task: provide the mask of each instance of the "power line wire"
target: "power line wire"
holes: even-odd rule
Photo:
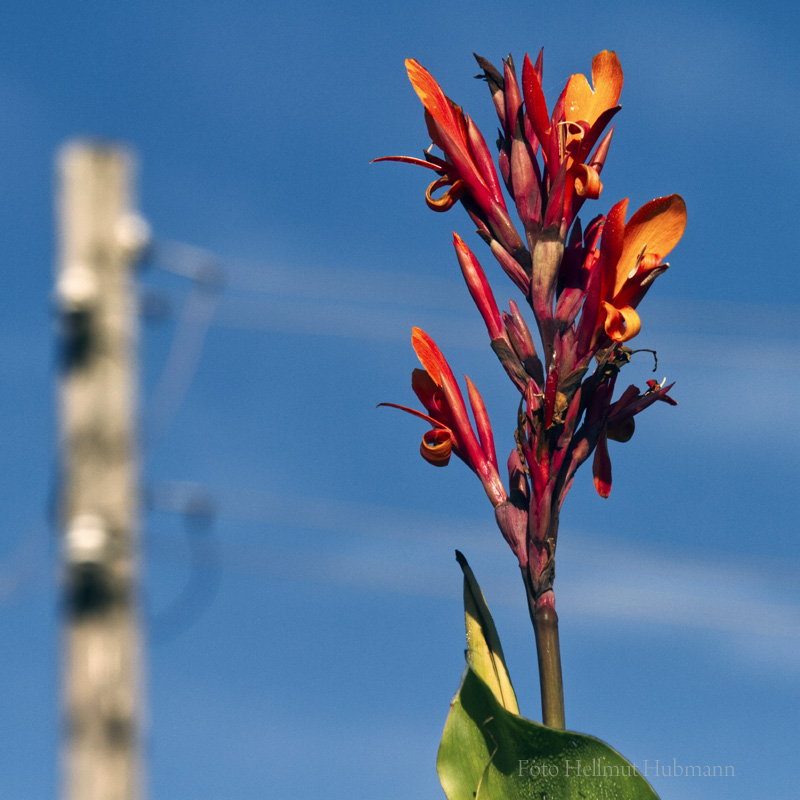
[[[156,247],[154,251],[155,264],[172,265],[176,273],[191,280],[191,289],[184,303],[166,361],[149,402],[145,428],[145,440],[147,448],[151,450],[166,432],[182,404],[199,366],[206,338],[224,288],[224,270],[212,255],[196,248],[185,248],[177,261],[165,261],[160,248]]]

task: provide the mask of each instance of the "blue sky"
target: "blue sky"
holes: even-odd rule
[[[427,173],[397,164],[367,164],[376,155],[419,154],[428,143],[418,101],[405,77],[403,58],[417,57],[492,139],[496,118],[485,86],[474,80],[473,50],[495,62],[545,47],[544,90],[551,103],[571,72],[588,72],[594,52],[616,49],[626,79],[597,213],[628,195],[633,209],[655,196],[681,192],[690,211],[687,232],[643,307],[639,347],[653,347],[681,405],[648,410],[629,445],[612,445],[614,488],[607,502],[595,496],[588,468],[579,473],[562,516],[557,585],[569,726],[603,738],[632,760],[734,765],[735,779],[655,779],[664,799],[793,797],[800,667],[800,554],[795,507],[800,431],[796,410],[800,376],[794,187],[800,184],[796,6],[777,2],[765,13],[748,4],[518,3],[288,4],[190,2],[6,4],[0,39],[0,282],[6,303],[0,322],[4,378],[0,496],[7,520],[0,535],[0,775],[9,800],[51,797],[57,785],[58,621],[55,536],[49,514],[55,490],[52,171],[55,152],[68,138],[89,135],[126,141],[139,153],[140,208],[153,230],[157,258],[138,276],[142,294],[170,309],[164,318],[142,320],[142,415],[155,435],[144,450],[144,610],[148,628],[147,751],[149,796],[191,800],[326,797],[438,798],[434,753],[463,665],[461,579],[452,551],[465,552],[495,614],[524,714],[539,716],[534,649],[521,581],[478,482],[460,463],[435,471],[418,458],[420,423],[374,404],[412,401],[410,327],[420,324],[439,342],[456,372],[467,372],[484,394],[501,452],[517,406],[458,273],[450,241],[454,229],[482,253],[462,210],[434,216],[422,202]],[[227,282],[214,306],[199,304],[179,270],[196,263],[197,253],[176,241],[217,255]],[[179,509],[200,492],[217,511],[207,530],[187,529]],[[158,389],[175,337],[190,386],[170,366]],[[627,375],[642,384],[652,367],[645,357]],[[514,295],[498,274],[489,273],[501,302]]]

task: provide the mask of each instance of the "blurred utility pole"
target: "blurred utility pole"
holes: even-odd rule
[[[142,651],[138,598],[138,514],[139,496],[135,429],[137,386],[135,360],[137,338],[136,305],[131,270],[145,238],[145,228],[133,212],[133,158],[120,146],[73,141],[59,153],[57,172],[58,265],[55,295],[59,313],[61,359],[59,385],[60,406],[62,569],[63,612],[62,669],[63,705],[62,800],[135,800],[141,796],[141,673]]]

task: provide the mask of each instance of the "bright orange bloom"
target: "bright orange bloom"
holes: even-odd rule
[[[436,208],[449,207],[455,202],[453,195],[462,192],[465,184],[476,201],[484,209],[495,203],[505,210],[506,206],[490,154],[482,137],[469,117],[465,115],[460,107],[447,98],[439,85],[426,69],[413,59],[406,59],[405,63],[409,78],[426,111],[429,133],[434,144],[444,152],[454,168],[450,170],[453,174],[433,183],[427,194],[428,203]],[[431,193],[433,189],[445,184],[443,180],[451,181],[452,187],[440,200],[434,200]]]
[[[391,403],[383,403],[379,405],[397,408],[427,421],[434,427],[423,436],[420,451],[424,459],[435,466],[446,466],[453,452],[462,459],[479,477],[487,494],[495,507],[508,499],[499,474],[492,430],[482,398],[473,383],[467,378],[468,395],[478,431],[477,437],[474,431],[460,390],[450,367],[439,348],[425,332],[415,327],[412,332],[412,345],[425,370],[415,370],[412,374],[412,388],[428,413]]]
[[[609,212],[603,231],[599,262],[596,268],[600,270],[599,308],[592,339],[596,344],[604,331],[613,342],[624,342],[636,336],[641,328],[641,321],[635,309],[656,277],[664,272],[669,265],[662,262],[679,241],[685,229],[687,216],[685,203],[679,195],[673,194],[647,203],[635,213],[626,225],[625,220],[628,200],[619,201]]]
[[[430,184],[426,192],[426,202],[433,211],[447,211],[462,198],[473,202],[482,226],[496,238],[511,252],[519,251],[524,245],[510,218],[491,154],[481,133],[468,115],[458,105],[448,98],[431,74],[414,59],[406,59],[405,65],[412,85],[423,104],[428,131],[432,141],[444,154],[444,159],[427,153],[425,160],[401,156],[382,157],[374,161],[397,161],[419,165],[436,171],[440,176]],[[434,192],[449,186],[442,195],[434,198]]]
[[[523,91],[528,119],[532,130],[542,146],[542,156],[550,179],[553,202],[549,203],[545,224],[560,223],[562,215],[570,225],[577,208],[572,208],[573,203],[580,204],[584,198],[597,199],[602,190],[599,174],[604,164],[611,136],[610,131],[592,153],[602,133],[619,109],[618,103],[624,76],[615,52],[603,51],[595,55],[592,64],[593,91],[583,73],[572,74],[550,117],[548,112],[541,84],[541,70],[533,65],[527,55],[523,64]]]

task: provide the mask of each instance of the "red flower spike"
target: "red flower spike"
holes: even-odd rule
[[[670,405],[677,405],[676,401],[668,395],[675,383],[663,386],[652,380],[648,382],[648,388],[643,394],[639,394],[639,390],[634,386],[630,386],[619,400],[614,403],[606,412],[606,422],[610,437],[610,430],[620,430],[625,423],[656,402],[663,401]]]
[[[676,403],[668,394],[671,388],[650,380],[644,392],[631,385],[612,403],[618,375],[630,352],[617,345],[637,335],[642,325],[636,308],[656,278],[669,267],[663,260],[680,239],[687,221],[684,202],[677,194],[648,202],[626,223],[627,199],[613,206],[606,217],[596,216],[583,231],[576,217],[586,200],[599,198],[623,81],[622,69],[614,52],[602,51],[593,58],[591,80],[574,73],[549,113],[543,90],[541,51],[535,65],[526,54],[519,80],[510,55],[499,70],[476,55],[499,119],[499,172],[477,127],[458,105],[449,100],[431,75],[412,59],[406,62],[410,79],[423,104],[429,134],[443,155],[425,154],[423,159],[392,158],[436,171],[425,198],[434,210],[446,210],[460,202],[503,268],[531,305],[542,341],[542,366],[527,326],[515,303],[501,315],[481,264],[461,238],[454,234],[453,242],[464,278],[492,340],[492,348],[522,397],[513,450],[508,463],[510,492],[500,482],[491,426],[480,393],[467,377],[468,404],[441,352],[425,333],[415,328],[412,340],[424,370],[415,370],[411,385],[427,413],[404,409],[430,424],[419,450],[429,463],[443,467],[454,453],[479,475],[495,509],[498,526],[518,557],[539,604],[552,603],[552,558],[559,512],[579,466],[593,455],[593,481],[600,496],[609,497],[612,479],[608,440],[627,441],[635,430],[635,416],[655,402]],[[512,198],[526,234],[525,244],[507,213],[501,181]]]
[[[603,296],[612,293],[616,265],[619,261],[623,249],[625,229],[625,219],[628,203],[627,198],[613,205],[607,216],[603,229],[600,250],[600,256],[602,265],[603,289]]]
[[[658,399],[667,403],[670,405],[677,406],[678,402],[666,394],[674,385],[674,383],[670,384],[667,386],[663,386],[654,380],[647,380],[648,390],[645,395],[652,393],[658,393]]]
[[[610,417],[619,412],[630,404],[639,397],[639,389],[634,385],[629,385],[622,394],[619,399],[612,404],[608,411],[608,416]],[[652,381],[653,384],[658,385],[655,381]]]
[[[589,130],[584,132],[581,141],[576,161],[592,164],[597,162],[604,163],[611,138],[609,134],[606,134],[594,154],[590,158],[590,151],[615,115],[622,109],[620,105],[603,113]]]
[[[598,172],[601,172],[607,158],[608,152],[614,131],[613,125],[612,127],[599,143],[595,151],[590,158],[587,163],[595,168]]]

